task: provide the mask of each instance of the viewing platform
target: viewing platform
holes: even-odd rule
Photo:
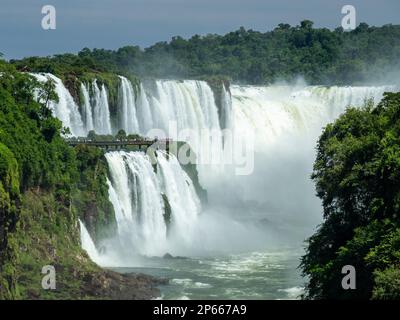
[[[69,146],[74,147],[80,145],[84,145],[98,147],[108,150],[121,150],[128,147],[136,147],[140,150],[146,150],[150,147],[154,147],[156,149],[164,149],[169,152],[169,147],[173,140],[167,139],[141,140],[138,139],[136,140],[123,139],[119,140],[112,140],[108,141],[104,140],[93,140],[82,138],[78,138],[76,139],[70,139],[66,140]]]

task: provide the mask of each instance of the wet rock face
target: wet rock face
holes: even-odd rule
[[[81,105],[80,92],[80,82],[78,78],[73,74],[68,74],[65,79],[64,82],[64,84],[68,90],[71,94],[76,104],[79,106]]]

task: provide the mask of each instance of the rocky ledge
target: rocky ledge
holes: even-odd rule
[[[95,299],[126,300],[149,300],[160,296],[160,291],[156,286],[168,284],[168,280],[154,277],[148,275],[131,273],[123,274],[109,270],[105,270],[102,272],[86,275],[83,279],[84,287],[82,292],[84,296],[89,296]]]

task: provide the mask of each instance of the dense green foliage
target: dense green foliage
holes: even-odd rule
[[[17,161],[20,180],[20,187],[22,191],[32,187],[39,187],[57,190],[61,193],[68,192],[72,181],[76,179],[77,173],[74,169],[74,159],[72,150],[65,144],[61,136],[62,127],[61,122],[52,116],[46,105],[37,103],[32,96],[33,88],[39,88],[40,96],[48,95],[45,91],[51,89],[46,85],[41,84],[28,75],[15,72],[12,67],[7,64],[0,62],[0,70],[2,74],[0,78],[0,142],[8,148]]]
[[[91,262],[81,248],[77,220],[79,216],[84,219],[90,211],[97,216],[93,229],[98,234],[102,223],[107,224],[114,219],[112,207],[108,200],[105,163],[102,151],[82,148],[75,150],[67,145],[62,137],[63,129],[60,121],[54,118],[45,102],[58,98],[53,91],[54,86],[50,83],[40,84],[33,77],[16,71],[14,67],[0,60],[0,298],[69,298],[82,296],[85,274],[100,272],[98,267]],[[54,265],[57,272],[57,291],[46,291],[41,289],[41,268],[46,265]],[[34,97],[34,88],[37,88],[37,93],[43,103],[38,103]]]
[[[375,80],[378,75],[383,75],[399,66],[400,46],[400,26],[390,25],[379,27],[370,27],[362,22],[354,31],[344,33],[342,28],[338,28],[333,31],[325,28],[313,28],[313,22],[305,20],[298,26],[293,27],[287,24],[280,24],[272,31],[264,33],[252,30],[240,29],[222,36],[213,34],[202,36],[196,35],[187,40],[177,36],[169,42],[159,42],[143,50],[137,46],[126,46],[115,51],[102,49],[84,49],[77,55],[68,54],[55,56],[51,58],[30,58],[13,62],[21,69],[51,72],[55,74],[74,74],[79,77],[79,73],[94,70],[101,72],[107,71],[123,74],[135,74],[142,77],[183,78],[200,78],[218,76],[252,84],[270,83],[279,80],[292,80],[299,76],[304,76],[307,81],[318,84],[348,84],[367,80],[373,75]]]
[[[362,109],[350,108],[334,123],[327,126],[319,140],[317,157],[312,178],[316,181],[317,194],[323,201],[324,221],[317,232],[309,240],[306,254],[302,259],[302,270],[309,278],[306,293],[306,298],[329,299],[348,299],[352,298],[369,299],[394,299],[399,297],[400,289],[400,125],[400,93],[386,93],[384,98],[375,109],[370,102]],[[357,290],[344,290],[341,285],[341,281],[344,276],[341,272],[344,265],[352,265],[356,268]]]

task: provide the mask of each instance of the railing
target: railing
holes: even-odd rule
[[[94,146],[103,148],[108,149],[113,148],[117,149],[119,148],[121,149],[125,147],[132,146],[138,146],[141,150],[143,146],[147,149],[148,147],[153,146],[157,148],[160,147],[165,147],[168,151],[171,140],[167,139],[157,140],[159,139],[149,140],[123,140],[125,139],[107,141],[84,139],[69,139],[67,141],[68,145],[75,147],[75,146],[82,145]]]

